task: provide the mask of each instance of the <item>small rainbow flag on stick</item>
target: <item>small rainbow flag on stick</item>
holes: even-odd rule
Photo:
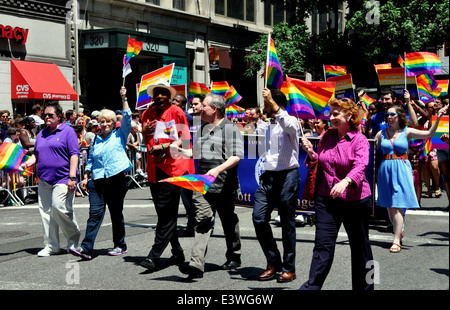
[[[376,101],[376,99],[374,99],[367,95],[367,94],[366,92],[362,98],[361,98],[364,103],[365,103],[367,107],[371,106],[369,105]]]
[[[227,118],[241,118],[245,117],[245,109],[236,105],[237,104],[231,104],[226,106],[226,114]]]
[[[346,66],[327,65],[323,65],[324,69],[325,80],[327,80],[329,78],[343,75],[347,74],[347,71]]]
[[[230,87],[228,83],[229,82],[223,81],[219,82],[212,82],[211,88],[212,94],[220,95],[221,96],[225,96],[226,92],[228,91]]]
[[[242,98],[238,92],[237,94],[236,88],[235,90],[234,86],[231,86],[225,94],[224,96],[226,103],[227,106],[231,104],[234,104],[240,101]]]
[[[5,142],[0,145],[0,170],[1,170],[7,173],[22,172],[24,170],[19,166],[29,157],[25,157],[27,152],[24,148],[17,144]],[[26,173],[21,173],[24,174]]]
[[[419,75],[432,73],[433,74],[441,74],[441,62],[439,57],[435,53],[427,52],[415,52],[406,54],[405,59],[406,76],[415,76]]]
[[[270,32],[268,36],[267,60],[266,61],[266,82],[268,86],[272,86],[278,89],[280,89],[283,83],[283,74],[279,59],[276,50],[274,43],[271,37]]]
[[[214,176],[205,175],[191,174],[187,175],[167,178],[159,181],[160,182],[167,182],[180,187],[199,192],[205,194],[208,190],[211,185],[215,180]]]
[[[143,42],[139,42],[134,39],[130,37],[128,38],[127,49],[125,56],[124,54],[123,65],[123,72],[122,76],[125,80],[125,78],[128,74],[132,72],[131,67],[129,63],[131,59],[132,58],[138,55],[142,49],[143,45]]]
[[[205,95],[206,95],[212,92],[211,91],[206,85],[199,83],[195,82],[191,82],[189,88],[189,101],[192,101],[194,95],[198,94]]]

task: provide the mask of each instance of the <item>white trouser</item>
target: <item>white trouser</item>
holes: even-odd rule
[[[61,184],[51,185],[40,179],[38,186],[38,197],[39,209],[43,225],[44,235],[44,245],[50,247],[51,250],[58,251],[59,249],[59,226],[67,239],[68,245],[72,245],[77,246],[80,236],[80,231],[74,214],[73,205],[75,194],[75,192],[69,192],[67,184]]]

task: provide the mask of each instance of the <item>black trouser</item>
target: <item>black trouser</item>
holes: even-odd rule
[[[180,187],[166,182],[157,182],[160,180],[170,177],[160,169],[156,167],[156,183],[150,183],[150,189],[158,218],[155,236],[154,243],[148,257],[157,262],[168,245],[170,241],[172,248],[172,253],[176,256],[180,255],[184,252],[178,240],[177,229],[177,225],[178,211],[180,199]]]
[[[371,196],[359,201],[348,202],[338,198],[334,199],[330,197],[318,196],[315,202],[316,228],[316,234],[315,243],[308,281],[302,285],[301,289],[314,290],[321,289],[330,270],[333,262],[336,241],[341,224],[343,224],[349,239],[351,254],[352,286],[354,290],[374,290],[374,285],[369,276],[373,265],[370,263],[373,259],[369,237],[369,221],[372,204],[372,200]]]

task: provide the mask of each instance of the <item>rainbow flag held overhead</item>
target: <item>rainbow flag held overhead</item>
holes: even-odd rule
[[[195,82],[191,82],[189,88],[189,101],[192,101],[194,95],[198,94],[202,95],[206,95],[210,93],[211,93],[211,91],[206,85],[199,83]]]
[[[242,96],[238,93],[234,87],[235,86],[231,86],[225,94],[224,96],[226,103],[227,106],[239,102],[242,98]]]
[[[137,107],[147,106],[152,100],[151,96],[147,92],[147,88],[151,85],[161,80],[164,80],[170,83],[174,69],[175,63],[170,64],[154,71],[150,72],[146,74],[141,77],[141,81],[139,85],[139,89],[137,99]]]
[[[441,74],[441,62],[439,58],[435,53],[427,52],[415,52],[406,54],[405,60],[406,76],[416,76],[424,74]]]
[[[212,176],[207,175],[191,174],[176,177],[172,177],[161,180],[158,182],[167,182],[180,187],[199,192],[203,194],[207,193],[207,192],[211,185],[216,179]]]
[[[379,69],[391,69],[392,67],[391,63],[385,63],[383,64],[374,64],[375,70],[377,73]]]
[[[365,103],[367,107],[371,106],[369,105],[376,101],[376,99],[374,99],[367,95],[367,94],[368,93],[364,94],[365,95],[361,98],[364,103]]]
[[[270,32],[268,36],[267,60],[266,61],[266,70],[265,74],[267,85],[280,89],[283,83],[283,79],[284,79],[282,70],[281,66],[276,50],[275,45],[271,37]]]
[[[329,78],[343,75],[347,74],[347,71],[346,66],[327,65],[323,65],[324,69],[325,80],[327,80]]]
[[[228,83],[229,82],[223,81],[219,82],[212,82],[211,89],[212,94],[216,94],[221,96],[225,96],[226,92],[228,91],[230,87]]]
[[[139,42],[134,39],[130,37],[128,38],[127,49],[124,60],[124,65],[126,65],[131,59],[132,58],[138,55],[142,49],[143,45],[143,42]]]
[[[318,87],[313,83],[304,81],[299,79],[289,78],[289,82],[295,86],[312,107],[316,118],[319,118],[323,109],[327,106],[328,102],[332,97],[333,93],[325,89]]]
[[[24,148],[17,144],[5,142],[0,145],[0,170],[1,170],[7,173],[11,173],[23,171],[23,170],[20,166],[24,161],[27,152]]]
[[[440,95],[442,90],[439,86],[438,82],[434,80],[434,79],[431,75],[427,74],[423,75],[420,75],[416,77],[417,86],[419,97],[420,100],[426,103],[427,102],[432,101]]]
[[[226,117],[229,118],[241,118],[245,117],[245,109],[235,104],[231,104],[226,106]]]
[[[285,108],[290,115],[294,115],[298,117],[307,119],[312,118],[316,118],[314,110],[312,106],[308,100],[296,86],[292,83],[292,79],[287,76],[285,81],[282,85],[281,90],[286,96],[289,105]]]

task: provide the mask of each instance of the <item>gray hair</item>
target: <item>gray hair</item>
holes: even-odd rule
[[[226,114],[226,103],[224,97],[219,95],[213,94],[208,94],[205,96],[205,100],[207,97],[211,97],[211,101],[209,103],[210,106],[213,107],[217,107],[218,112],[223,116],[227,115]]]

